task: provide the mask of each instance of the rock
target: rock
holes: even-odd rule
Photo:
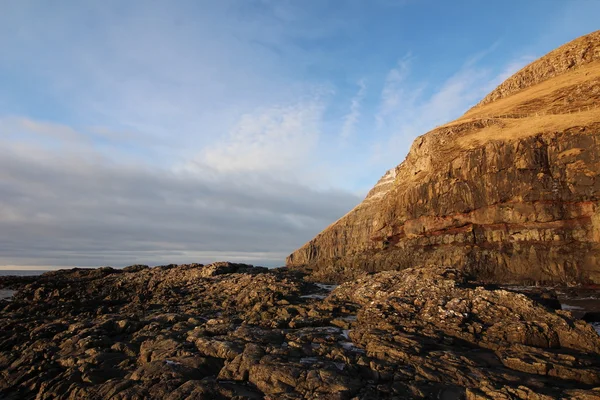
[[[600,312],[586,312],[581,319],[587,322],[600,322]]]
[[[324,396],[330,399],[350,399],[360,388],[361,382],[351,378],[342,372],[329,369],[316,369],[290,365],[289,363],[280,363],[275,360],[267,360],[263,359],[260,364],[252,366],[249,373],[249,381],[265,394],[278,396],[290,393],[299,393],[304,398],[316,398]]]
[[[257,268],[250,265],[246,264],[223,262],[216,262],[203,267],[201,276],[205,277],[209,277],[223,274],[227,274],[237,272],[247,272],[251,273],[258,272],[263,272],[267,269],[261,268]]]
[[[223,366],[222,361],[212,358],[187,356],[183,357],[171,357],[142,364],[139,368],[132,372],[128,379],[137,380],[167,380],[174,379],[191,380],[204,378],[205,376],[216,375]]]
[[[480,379],[510,387],[512,381],[508,376],[519,376],[518,372],[561,379],[587,385],[600,385],[600,338],[590,325],[569,318],[570,314],[560,311],[555,312],[535,302],[525,295],[500,289],[489,290],[471,285],[464,274],[455,269],[423,267],[409,269],[399,272],[384,272],[341,285],[333,291],[328,301],[334,302],[351,300],[362,305],[350,336],[353,342],[366,349],[368,356],[385,360],[393,359],[414,369],[416,375],[431,381],[449,383],[459,386],[476,387]],[[536,391],[535,387],[527,387],[529,391]],[[508,369],[503,371],[498,362]]]
[[[557,282],[563,284],[600,282],[600,176],[600,70],[597,66],[600,58],[600,30],[565,45],[529,65],[507,80],[475,107],[457,120],[437,128],[416,139],[403,163],[387,172],[359,205],[288,257],[286,266],[310,273],[314,281],[344,282],[366,273],[427,265],[458,265],[481,280],[503,283]]]
[[[128,267],[123,268],[123,272],[127,273],[132,272],[137,272],[142,271],[149,268],[149,266],[145,265],[141,265],[135,264],[137,265],[126,266]]]
[[[578,38],[551,52],[535,62],[527,66],[512,77],[508,79],[483,99],[478,105],[484,105],[508,96],[529,87],[589,63],[600,60],[600,52],[598,49],[598,31],[591,34]]]
[[[193,342],[200,353],[204,355],[227,360],[232,360],[242,353],[242,349],[239,344],[229,341],[224,341],[216,340],[199,336],[200,337],[189,336],[187,340]]]
[[[265,353],[264,349],[257,345],[249,342],[246,346],[242,354],[237,355],[231,362],[226,363],[225,367],[221,370],[218,377],[219,379],[241,381],[249,381],[249,376],[250,368],[254,365],[258,364]]]
[[[0,397],[10,399],[166,399],[187,398],[225,399],[240,398],[324,399],[446,398],[536,398],[553,397],[594,398],[593,386],[600,386],[599,335],[585,322],[575,320],[568,311],[555,310],[538,302],[557,298],[549,289],[529,290],[524,294],[494,286],[483,287],[460,268],[424,267],[371,274],[336,287],[309,284],[289,270],[254,269],[246,266],[205,276],[203,265],[191,264],[122,271],[106,269],[62,271],[40,277],[20,289],[10,307],[0,310]],[[40,298],[35,292],[50,294]]]
[[[173,339],[169,339],[159,336],[156,338],[148,339],[141,344],[139,354],[139,358],[138,362],[141,364],[152,362],[158,360],[164,361],[165,359],[170,358],[184,356],[189,356],[193,353],[185,349],[185,343],[181,343]]]

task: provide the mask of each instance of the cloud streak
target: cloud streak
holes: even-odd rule
[[[409,53],[399,60],[397,67],[391,69],[387,74],[381,94],[381,100],[378,113],[375,118],[377,128],[381,129],[385,126],[387,118],[393,113],[398,111],[402,105],[403,96],[405,95],[405,91],[402,86],[409,74],[412,55]]]
[[[366,90],[367,89],[366,84],[364,80],[360,80],[358,83],[358,90],[354,97],[351,100],[350,105],[350,109],[343,119],[343,125],[340,133],[340,137],[342,141],[347,141],[351,136],[354,132],[356,124],[357,124],[361,114],[361,104],[365,96]]]
[[[250,114],[243,115],[225,140],[204,150],[194,165],[199,166],[205,165],[221,172],[252,172],[273,173],[279,175],[296,170],[302,163],[306,163],[318,143],[324,106],[317,100],[285,107],[273,107]]]

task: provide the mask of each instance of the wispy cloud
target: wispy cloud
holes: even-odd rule
[[[0,138],[23,138],[28,135],[43,138],[55,139],[63,142],[78,143],[87,140],[86,136],[76,132],[73,128],[63,125],[50,122],[37,121],[29,118],[21,117],[0,117]]]
[[[317,93],[290,103],[259,108],[243,114],[230,127],[227,134],[213,138],[212,143],[167,167],[158,162],[133,161],[123,144],[130,141],[145,149],[147,139],[134,132],[123,135],[107,127],[93,127],[82,131],[71,126],[21,117],[0,118],[0,166],[3,194],[0,204],[0,240],[2,247],[1,265],[92,265],[208,261],[224,258],[274,265],[281,264],[285,255],[357,204],[361,197],[348,190],[317,188],[341,186],[323,184],[341,182],[340,177],[358,176],[366,166],[339,164],[339,159],[323,153],[320,143],[324,136],[325,114],[332,91],[324,85]],[[339,119],[343,128],[338,138],[350,141],[354,139],[353,131],[361,118],[370,117],[383,133],[377,141],[379,150],[373,170],[380,174],[400,161],[399,152],[407,148],[414,137],[462,112],[484,94],[482,90],[500,78],[470,62],[426,96],[418,82],[411,82],[410,56],[402,58],[382,79],[383,89],[375,113],[363,109],[367,88],[364,81],[358,81],[358,89],[349,100],[350,110]],[[522,59],[507,64],[502,73],[519,67]]]
[[[378,113],[375,115],[376,126],[380,129],[385,126],[387,118],[393,113],[397,111],[401,105],[403,95],[405,93],[402,86],[409,74],[412,56],[410,53],[399,60],[397,66],[391,69],[387,74],[381,94],[381,100]]]
[[[340,133],[340,137],[342,141],[347,141],[354,132],[355,127],[360,117],[361,113],[361,104],[364,98],[367,87],[365,81],[361,79],[357,84],[358,86],[358,90],[354,97],[350,100],[350,109],[343,119],[343,125]]]
[[[282,170],[288,172],[297,169],[300,164],[306,162],[318,143],[324,106],[318,100],[284,107],[273,107],[243,116],[225,140],[212,146],[207,147],[195,161],[196,165],[206,165],[220,172],[269,172],[279,175]]]

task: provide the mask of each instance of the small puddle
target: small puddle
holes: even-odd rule
[[[330,292],[332,291],[340,285],[333,284],[315,283],[315,285],[324,290],[326,290]]]
[[[570,311],[579,310],[584,310],[584,307],[583,307],[562,303],[561,305],[561,309],[564,310]]]
[[[301,358],[300,361],[301,364],[313,364],[318,362],[319,360],[318,358],[314,357],[303,357],[305,358]]]
[[[327,297],[326,295],[318,294],[307,294],[309,295],[304,295],[300,296],[301,298],[316,299],[322,300],[326,298]]]
[[[346,350],[351,351],[363,354],[367,352],[363,349],[356,346],[353,342],[349,341],[339,341],[340,345]]]
[[[314,283],[320,290],[321,293],[314,293],[300,296],[300,298],[311,299],[315,299],[322,300],[326,298],[332,290],[333,291],[338,285],[332,284],[318,283]],[[322,291],[326,291],[328,293],[322,293]]]
[[[573,298],[559,295],[559,299],[561,303],[561,309],[568,311],[576,318],[581,319],[588,312],[600,312],[600,299],[596,296],[587,296],[575,297]],[[600,335],[600,321],[595,321],[593,322],[589,322],[598,334]]]
[[[16,292],[15,290],[0,289],[0,300],[10,300],[12,297]]]

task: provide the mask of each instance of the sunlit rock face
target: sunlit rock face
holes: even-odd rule
[[[600,282],[600,215],[598,198],[600,184],[600,30],[568,43],[529,65],[507,80],[459,119],[437,128],[417,138],[404,162],[384,175],[363,202],[288,257],[286,265],[310,271],[315,280],[345,281],[366,272],[430,265],[454,265],[469,271],[478,279],[505,282]]]

